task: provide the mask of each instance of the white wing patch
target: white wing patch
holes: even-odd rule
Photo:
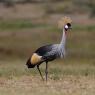
[[[41,60],[42,56],[40,56],[36,53],[34,53],[31,58],[31,63],[34,64],[38,64],[36,63],[41,62]]]

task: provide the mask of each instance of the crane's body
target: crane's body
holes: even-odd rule
[[[46,77],[46,81],[47,79],[47,75],[48,71],[47,73],[48,63],[50,61],[52,61],[57,58],[63,58],[65,55],[65,48],[66,38],[66,34],[67,30],[71,27],[71,25],[69,22],[65,24],[63,28],[63,33],[61,41],[59,44],[56,44],[46,45],[39,48],[34,52],[28,60],[26,64],[28,67],[29,68],[35,68],[33,67],[37,66],[37,70],[38,68],[40,74],[43,80],[43,78],[41,72],[39,68],[39,65],[44,62],[46,62],[46,71],[45,69]]]

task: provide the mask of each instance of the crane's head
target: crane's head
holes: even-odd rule
[[[66,31],[70,29],[71,29],[71,25],[72,21],[70,17],[63,17],[59,20],[58,25],[60,28],[64,28],[65,30]]]

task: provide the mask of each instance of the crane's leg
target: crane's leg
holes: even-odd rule
[[[45,69],[46,77],[46,81],[47,83],[47,79],[48,71],[48,62],[46,62],[46,71]]]
[[[39,65],[37,65],[37,68],[43,81],[44,81],[44,79],[41,72],[39,68]]]

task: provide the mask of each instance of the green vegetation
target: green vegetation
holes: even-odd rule
[[[36,28],[42,28],[40,27],[45,28],[49,31],[53,32],[57,31],[55,32],[61,31],[57,28],[55,27],[57,26],[52,25],[52,26],[48,24],[44,23],[37,23],[35,24],[31,22],[33,21],[25,20],[19,20],[5,21],[1,20],[0,23],[0,30],[16,30],[23,29],[27,29],[31,28],[29,29]],[[80,31],[95,31],[95,25],[86,25],[82,26],[78,25],[74,25],[72,29],[74,30],[72,31],[77,31],[75,30]]]
[[[88,25],[84,26],[76,25],[78,26],[74,26],[73,29],[75,31],[81,31],[79,32],[84,31],[88,31],[92,32],[93,31],[94,33],[95,29],[95,25]]]
[[[1,19],[0,24],[0,29],[3,30],[11,30],[22,29],[33,28],[40,27],[38,28],[43,27],[47,27],[49,25],[43,24],[33,24],[31,21],[27,20],[20,20],[6,21],[2,21]]]

